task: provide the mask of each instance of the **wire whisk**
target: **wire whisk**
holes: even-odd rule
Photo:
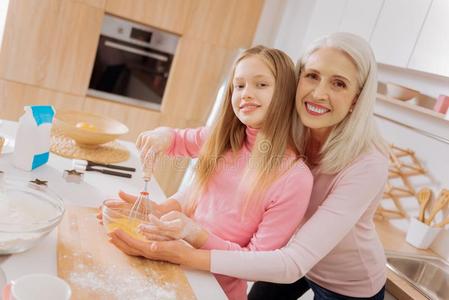
[[[131,220],[137,220],[148,221],[149,219],[149,214],[151,214],[152,213],[150,205],[149,194],[147,191],[142,191],[134,203],[130,211],[128,218]]]
[[[143,191],[139,195],[137,199],[134,203],[129,214],[129,220],[140,220],[147,221],[149,220],[149,216],[152,212],[150,205],[149,195],[148,190],[148,184],[151,179],[153,171],[153,167],[155,160],[156,156],[154,151],[150,150],[148,155],[142,162],[142,166],[144,185]]]

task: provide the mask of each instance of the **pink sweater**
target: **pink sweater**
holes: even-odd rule
[[[200,197],[194,216],[196,221],[209,231],[209,237],[202,249],[215,249],[249,251],[271,250],[279,248],[285,245],[296,230],[304,215],[308,206],[313,183],[313,177],[307,166],[300,160],[294,162],[295,158],[291,155],[285,159],[293,163],[292,167],[271,185],[243,219],[241,214],[242,193],[239,189],[245,168],[250,157],[250,152],[254,144],[257,134],[255,129],[247,128],[245,144],[233,160],[231,153],[224,155],[224,162],[211,179],[206,191]],[[206,128],[175,130],[175,138],[167,154],[171,155],[196,157],[207,135]],[[246,281],[222,275],[215,275],[218,281],[230,299],[246,299]],[[182,202],[188,197],[188,191],[175,194],[172,198]]]
[[[284,248],[273,251],[256,252],[220,251],[213,250],[211,254],[211,271],[217,273],[255,281],[265,281],[283,283],[293,282],[305,275],[311,280],[321,286],[334,292],[353,297],[370,297],[379,291],[385,283],[386,278],[384,249],[378,238],[373,221],[374,214],[382,195],[388,172],[388,162],[386,157],[375,150],[358,158],[350,165],[336,175],[326,175],[314,172],[314,185],[309,207],[304,218],[304,224]]]

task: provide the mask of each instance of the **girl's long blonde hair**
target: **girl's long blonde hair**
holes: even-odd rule
[[[388,149],[376,126],[374,118],[374,107],[376,99],[377,87],[377,65],[370,45],[362,38],[353,34],[340,32],[342,33],[334,33],[317,40],[310,45],[298,63],[298,76],[309,58],[315,51],[321,48],[333,48],[341,50],[352,59],[358,70],[357,82],[360,88],[360,91],[352,112],[347,115],[344,120],[334,127],[320,151],[319,170],[324,173],[331,174],[337,173],[350,164],[354,159],[358,157],[363,153],[376,148],[387,156]],[[301,123],[300,130],[301,145],[305,148],[310,138],[310,130]]]
[[[235,69],[239,62],[249,57],[258,57],[268,66],[275,79],[274,91],[272,99],[267,111],[264,122],[258,133],[255,144],[251,152],[251,161],[256,163],[246,166],[245,178],[251,178],[252,184],[248,192],[247,203],[254,196],[255,192],[259,193],[265,189],[281,170],[283,159],[287,149],[291,149],[299,156],[301,152],[299,138],[299,119],[295,107],[295,94],[297,81],[295,76],[294,65],[290,58],[282,51],[262,46],[256,46],[241,53],[234,63],[232,71],[227,81],[224,99],[219,116],[201,150],[195,171],[193,191],[190,195],[189,200],[186,204],[184,210],[188,215],[192,215],[196,208],[199,195],[207,189],[207,184],[219,167],[220,160],[230,150],[234,155],[243,147],[245,140],[245,135],[246,126],[238,119],[233,110],[231,100],[233,92],[233,80]],[[230,189],[239,187],[229,187]]]

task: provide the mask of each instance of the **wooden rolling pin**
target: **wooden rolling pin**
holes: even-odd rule
[[[437,201],[433,206],[430,214],[428,219],[426,220],[425,224],[431,225],[430,224],[438,212],[442,209],[448,204],[449,200],[449,190],[445,189],[444,188],[441,192],[439,197]]]

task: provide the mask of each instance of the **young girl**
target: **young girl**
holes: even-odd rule
[[[301,159],[301,151],[298,141],[298,118],[295,108],[295,92],[296,82],[293,63],[287,55],[278,50],[257,46],[243,52],[235,63],[227,88],[220,115],[213,128],[176,130],[167,128],[148,133],[139,139],[138,146],[145,151],[150,147],[162,149],[170,155],[198,157],[194,183],[186,192],[176,194],[166,203],[158,207],[161,212],[173,210],[159,219],[152,217],[153,225],[140,227],[149,240],[159,237],[187,240],[196,248],[230,250],[270,250],[279,248],[286,244],[302,220],[309,202],[313,179],[310,171]],[[246,299],[246,281],[216,274],[218,281],[230,299]],[[158,143],[149,143],[146,137],[159,135]],[[175,210],[181,206],[184,214]],[[110,241],[115,242],[113,232]]]
[[[376,128],[373,114],[377,85],[376,75],[377,67],[371,48],[364,39],[348,33],[334,33],[313,43],[302,58],[299,65],[299,80],[296,98],[297,110],[302,121],[300,138],[306,147],[305,151],[314,176],[314,185],[309,206],[302,225],[285,247],[274,251],[232,251],[191,249],[178,241],[139,243],[118,232],[114,237],[125,252],[133,252],[151,259],[163,260],[217,273],[254,281],[262,280],[254,285],[249,299],[298,299],[307,289],[312,289],[317,300],[344,299],[383,299],[386,277],[384,250],[375,230],[373,216],[382,196],[388,173],[388,160],[384,143]]]

